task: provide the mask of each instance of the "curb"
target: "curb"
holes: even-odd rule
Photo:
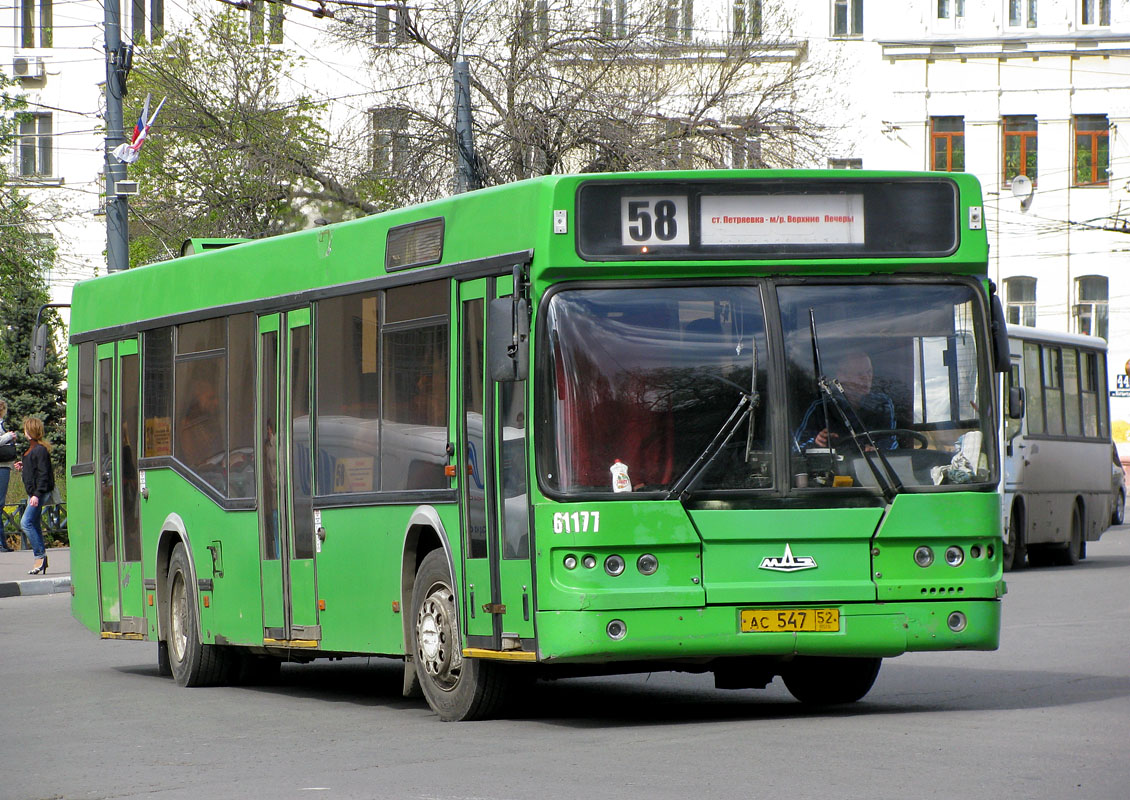
[[[33,579],[18,581],[0,582],[0,598],[18,596],[43,595],[55,593],[71,592],[71,579],[69,575],[50,578]]]

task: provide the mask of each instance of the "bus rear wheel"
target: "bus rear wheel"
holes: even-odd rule
[[[1080,506],[1077,502],[1072,511],[1071,528],[1070,538],[1062,547],[1055,552],[1055,561],[1059,564],[1069,566],[1077,564],[1085,555],[1084,525],[1083,512]]]
[[[840,705],[858,701],[867,694],[876,680],[881,664],[882,658],[850,657],[810,657],[802,656],[794,659],[782,673],[782,678],[788,691],[799,701],[807,705],[820,706]]]
[[[195,588],[192,583],[190,564],[184,545],[180,542],[174,549],[170,560],[167,582],[168,592],[166,605],[168,622],[166,626],[168,666],[177,684],[186,687],[210,685],[224,682],[229,670],[229,655],[226,649],[218,646],[202,644],[200,640]]]
[[[456,611],[457,600],[443,550],[433,550],[424,559],[417,573],[413,591],[413,658],[420,685],[428,704],[443,721],[453,721],[481,719],[491,716],[498,708],[503,696],[503,682],[499,665],[480,659],[465,659],[462,654],[462,638]]]

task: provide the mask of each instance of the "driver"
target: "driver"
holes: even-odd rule
[[[893,400],[884,392],[872,391],[873,371],[871,359],[863,350],[849,350],[838,361],[835,376],[843,389],[844,397],[855,412],[864,428],[870,431],[892,430],[897,427]],[[813,447],[820,448],[835,447],[838,441],[847,439],[849,435],[840,414],[833,409],[831,399],[818,397],[809,407],[794,435],[798,449],[802,452]],[[897,449],[898,445],[896,437],[890,434],[874,438],[875,446],[885,450]],[[866,439],[857,446],[864,447]],[[825,419],[826,406],[829,419]]]

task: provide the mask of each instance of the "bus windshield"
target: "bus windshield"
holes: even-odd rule
[[[545,399],[548,426],[542,441],[541,471],[545,488],[563,495],[665,493],[692,480],[696,492],[775,490],[818,491],[867,488],[919,489],[990,482],[993,444],[990,384],[980,373],[987,361],[979,352],[975,288],[966,284],[872,283],[774,286],[784,342],[785,373],[775,376],[768,347],[762,294],[771,284],[563,290],[553,295],[546,305],[550,386]],[[774,425],[787,425],[789,475],[782,481],[772,447]],[[817,332],[828,391],[821,391],[813,349],[812,322]],[[787,408],[773,409],[771,398],[787,397]],[[752,409],[735,417],[745,397]]]

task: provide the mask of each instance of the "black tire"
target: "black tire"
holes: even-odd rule
[[[1015,571],[1023,568],[1028,557],[1027,548],[1024,540],[1023,525],[1023,512],[1020,506],[1016,506],[1009,517],[1009,526],[1007,532],[1007,536],[1002,545],[1002,565],[1004,571]]]
[[[1068,542],[1056,550],[1054,554],[1055,563],[1066,566],[1072,566],[1077,564],[1081,558],[1085,557],[1084,522],[1082,508],[1077,504],[1073,507],[1071,525],[1071,533]]]
[[[462,639],[456,611],[457,601],[444,552],[434,549],[424,559],[417,573],[412,595],[413,624],[412,629],[412,649],[415,668],[423,694],[429,705],[443,721],[462,721],[488,718],[498,709],[504,694],[500,665],[481,659],[464,659],[462,653]]]
[[[846,657],[810,657],[802,656],[794,659],[782,673],[782,678],[788,691],[801,703],[814,706],[829,706],[856,702],[866,695],[876,680],[881,664],[882,658]]]
[[[1124,524],[1125,518],[1125,508],[1126,498],[1125,489],[1121,487],[1112,512],[1111,524],[1116,526]]]
[[[168,648],[169,667],[176,682],[185,687],[212,685],[224,682],[229,674],[230,660],[228,652],[222,647],[202,644],[200,640],[196,594],[187,554],[182,542],[173,549],[166,584],[167,589],[166,616],[168,623],[165,629]]]

